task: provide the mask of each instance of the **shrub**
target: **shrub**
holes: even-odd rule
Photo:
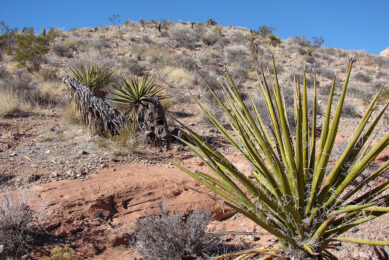
[[[379,217],[388,212],[387,181],[382,182],[374,189],[369,189],[370,185],[388,169],[389,161],[383,164],[355,187],[353,183],[389,144],[389,134],[384,132],[384,137],[369,149],[370,139],[375,137],[375,129],[387,110],[389,102],[384,105],[376,115],[372,117],[379,94],[374,98],[349,141],[347,147],[340,158],[333,167],[328,167],[340,121],[353,61],[350,61],[346,78],[334,112],[332,114],[333,91],[330,92],[318,144],[316,139],[317,127],[316,122],[317,118],[316,109],[313,110],[311,131],[308,123],[307,92],[306,86],[302,89],[295,87],[295,108],[296,136],[292,137],[287,121],[285,103],[276,75],[270,86],[262,70],[261,88],[272,123],[272,131],[266,131],[257,112],[252,116],[249,112],[232,80],[228,78],[230,84],[224,87],[225,98],[229,101],[224,103],[214,95],[232,125],[231,130],[225,129],[222,124],[203,107],[202,108],[214,125],[248,161],[253,169],[252,176],[248,177],[241,172],[218,151],[197,134],[185,127],[189,141],[185,143],[192,148],[209,169],[211,173],[200,171],[193,171],[178,164],[173,164],[212,190],[213,194],[217,194],[219,199],[277,237],[279,248],[275,247],[271,252],[259,249],[255,252],[269,255],[276,254],[294,259],[323,258],[332,259],[336,257],[329,251],[340,246],[340,242],[348,242],[375,245],[389,245],[389,241],[372,241],[350,238],[341,235],[362,223]],[[318,102],[314,94],[314,106]],[[241,257],[248,253],[242,252]],[[362,188],[367,188],[366,194]]]
[[[73,57],[73,53],[72,49],[61,44],[56,44],[58,45],[54,45],[52,49],[54,53],[55,54],[60,57],[72,58]]]
[[[70,248],[68,244],[65,244],[64,247],[58,246],[51,250],[51,259],[54,260],[71,260],[74,254],[74,250],[71,248]]]
[[[317,70],[317,74],[328,79],[332,79],[334,77],[335,73],[333,70],[325,68],[318,68]]]
[[[7,79],[12,77],[11,75],[6,68],[7,67],[1,66],[0,67],[0,79]]]
[[[209,18],[206,22],[207,25],[209,25],[213,26],[218,24],[216,21],[211,18]]]
[[[32,199],[33,198],[27,196],[27,191],[23,192],[19,190],[14,192],[4,191],[0,196],[0,242],[4,247],[3,252],[0,257],[14,257],[19,258],[29,252],[35,244],[39,241],[42,229],[40,223],[42,215],[41,209],[35,209],[31,208],[33,203],[35,207],[37,206]]]
[[[274,27],[270,26],[263,25],[259,27],[258,28],[259,34],[263,37],[265,38],[266,37],[272,34],[275,29]]]
[[[246,57],[248,53],[248,49],[246,46],[242,45],[231,45],[233,46],[228,46],[224,48],[224,52],[225,62],[228,63],[238,62],[242,60],[242,58]]]
[[[110,44],[109,41],[103,38],[101,38],[93,42],[93,44],[94,48],[100,51],[102,51],[102,50],[110,48]]]
[[[217,34],[205,34],[202,38],[202,40],[207,46],[211,46],[215,44],[218,40],[218,38]]]
[[[191,31],[187,29],[179,29],[181,30],[176,30],[172,32],[171,38],[173,42],[173,45],[175,48],[182,47],[192,50],[196,48],[198,46],[199,38],[198,36]]]
[[[313,45],[314,47],[318,47],[323,45],[324,41],[324,38],[322,36],[318,37],[314,36],[312,37]]]
[[[231,75],[233,78],[238,80],[240,82],[238,83],[243,83],[247,80],[248,76],[248,72],[247,69],[241,68],[243,67],[239,67],[232,70]]]
[[[16,42],[17,46],[12,50],[13,55],[13,59],[18,63],[20,67],[24,67],[31,71],[35,71],[39,70],[41,63],[43,63],[45,54],[49,51],[49,40],[45,36],[39,35],[35,35],[33,30],[30,29],[22,33],[16,34]]]
[[[270,34],[268,37],[268,44],[273,46],[274,47],[275,47],[281,44],[281,39],[274,35],[275,34]]]
[[[244,42],[245,38],[245,36],[240,32],[233,32],[233,33],[230,38],[231,42],[234,43],[240,43]]]
[[[357,80],[365,83],[369,83],[371,82],[371,78],[370,76],[365,74],[361,72],[359,72],[355,74],[354,77]]]
[[[9,90],[2,90],[1,88],[0,95],[0,116],[9,116],[14,114],[18,112],[26,111],[30,109],[31,105],[18,95],[14,92]]]
[[[196,210],[192,213],[183,221],[183,214],[169,214],[167,210],[161,207],[161,216],[153,218],[146,214],[145,218],[137,221],[135,227],[135,232],[137,240],[136,247],[139,254],[149,259],[161,260],[176,259],[198,259],[215,252],[219,241],[216,236],[206,233],[206,229],[211,220],[211,213]]]
[[[126,66],[130,73],[136,76],[141,76],[145,75],[145,68],[139,64],[139,61],[135,59],[130,59],[126,61]]]
[[[349,118],[354,118],[359,117],[359,113],[358,113],[356,108],[355,105],[349,103],[345,103],[343,107],[342,113],[344,117]]]
[[[295,35],[291,37],[290,40],[293,43],[295,43],[301,46],[302,47],[307,47],[311,46],[311,42],[308,40],[307,36],[303,36]]]
[[[5,92],[4,95],[9,97],[17,103],[8,106],[6,107],[11,107],[18,108],[14,111],[29,109],[30,105],[47,105],[52,103],[50,97],[38,89],[36,82],[33,82],[29,73],[24,69],[20,69],[15,71],[14,75],[10,77],[5,79],[0,85],[0,90]]]
[[[42,77],[44,81],[49,81],[53,82],[58,81],[58,77],[55,70],[53,69],[42,69],[40,73],[40,74]]]
[[[2,33],[0,36],[0,61],[2,52],[6,52],[8,54],[12,54],[12,50],[16,47],[16,41],[15,39],[18,32],[18,28],[15,28],[11,29],[2,21],[0,21],[1,33]]]
[[[106,89],[113,83],[114,75],[113,71],[107,66],[99,66],[92,63],[86,64],[80,63],[70,68],[71,76],[85,84],[93,91],[96,96],[103,98],[107,95]]]
[[[176,57],[177,62],[177,66],[182,67],[189,71],[195,71],[199,68],[196,62],[193,58],[181,55],[180,55]]]

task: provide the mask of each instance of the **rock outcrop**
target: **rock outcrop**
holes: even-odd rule
[[[389,57],[389,47],[387,48],[380,53],[380,56],[387,57]]]

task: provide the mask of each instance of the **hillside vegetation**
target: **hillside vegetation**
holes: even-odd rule
[[[296,259],[332,259],[350,254],[335,251],[343,241],[378,246],[388,246],[388,234],[382,231],[376,236],[356,227],[365,222],[374,223],[376,232],[388,223],[369,222],[388,212],[388,108],[389,89],[382,86],[389,82],[389,58],[358,51],[325,47],[323,37],[293,36],[286,40],[278,37],[274,27],[262,25],[256,30],[231,26],[225,27],[210,19],[206,22],[141,21],[129,21],[119,25],[63,30],[53,29],[37,34],[31,28],[13,29],[0,22],[0,121],[0,166],[0,256],[21,257],[26,254],[47,255],[34,249],[43,245],[51,251],[52,259],[80,259],[101,254],[109,247],[136,245],[138,253],[151,259],[202,259],[244,249],[249,250],[224,257],[240,256],[242,260],[262,256]],[[221,215],[220,221],[230,218],[235,221],[251,220],[262,233],[277,238],[278,246],[252,250],[247,243],[208,232],[217,214]],[[224,202],[211,212],[196,211],[188,192],[208,193],[197,182],[211,189],[210,198]],[[147,178],[148,170],[162,179],[173,165],[195,179],[195,188],[180,187],[176,181]],[[155,201],[166,198],[172,207],[184,192],[188,198],[182,206],[188,211],[174,214],[161,203],[159,217],[148,215],[148,209],[156,210]],[[57,198],[40,209],[29,207],[33,196],[23,190],[25,184],[28,189],[39,186],[37,198]],[[120,179],[111,178],[120,164],[146,165],[139,177],[135,169],[131,174],[119,171]],[[131,225],[135,227],[120,237],[115,233],[112,243],[105,239],[105,232],[111,234]],[[149,125],[162,135],[150,139]],[[111,167],[109,176],[91,174]],[[58,206],[52,216],[46,216],[47,210]],[[158,112],[146,118],[150,106]],[[351,233],[359,232],[367,236],[357,239]],[[149,203],[137,202],[132,192]],[[99,178],[101,183],[94,186],[87,184]],[[57,188],[56,180],[69,185]],[[175,186],[169,191],[164,181]],[[200,171],[191,169],[194,165],[202,167]],[[126,181],[134,185],[129,192]],[[372,247],[360,247],[371,253]],[[388,253],[383,249],[375,255]],[[94,248],[87,245],[90,238]],[[196,154],[196,159],[185,162]],[[149,207],[133,209],[139,205]]]
[[[349,88],[349,100],[347,104],[348,116],[354,117],[361,113],[360,105],[368,102],[384,82],[389,80],[389,58],[369,54],[362,51],[328,48],[321,45],[325,39],[314,37],[312,44],[305,36],[295,36],[288,39],[280,39],[275,36],[271,27],[261,26],[257,32],[246,28],[223,27],[213,23],[197,23],[185,22],[175,23],[164,20],[162,22],[141,20],[141,24],[127,20],[124,25],[103,26],[99,28],[91,28],[73,29],[68,32],[52,29],[44,35],[34,35],[32,30],[26,30],[22,33],[3,26],[3,35],[1,41],[0,81],[2,109],[0,114],[5,115],[18,111],[28,110],[35,106],[47,107],[65,104],[64,95],[65,87],[59,83],[64,76],[70,74],[70,67],[79,64],[91,64],[110,67],[117,77],[155,75],[159,85],[165,88],[166,93],[173,97],[168,103],[190,103],[190,93],[200,98],[206,103],[212,104],[212,100],[205,89],[202,77],[216,89],[220,89],[218,79],[225,77],[225,68],[238,83],[243,93],[249,93],[258,83],[256,72],[261,64],[267,72],[272,73],[271,54],[275,57],[278,75],[281,85],[291,87],[285,89],[287,101],[293,103],[292,90],[295,73],[307,72],[307,84],[312,89],[314,72],[317,76],[319,99],[325,98],[329,91],[332,79],[335,74],[340,78],[344,78],[346,71],[346,65],[350,58],[357,58]],[[27,55],[21,57],[21,47],[28,45]],[[16,41],[3,36],[17,34]],[[257,103],[261,103],[261,97],[257,96]]]

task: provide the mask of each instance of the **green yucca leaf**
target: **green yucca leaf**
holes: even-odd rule
[[[71,76],[77,79],[88,86],[89,88],[93,90],[96,95],[103,98],[106,94],[105,89],[110,86],[113,82],[114,75],[113,71],[106,66],[98,66],[92,63],[86,64],[80,63],[70,68]]]
[[[156,85],[155,77],[143,76],[145,77],[139,78],[131,77],[127,80],[122,77],[120,84],[116,85],[114,92],[115,97],[111,99],[115,103],[119,104],[124,105],[127,111],[130,115],[132,117],[136,115],[138,106],[140,105],[141,101],[152,97],[156,97],[160,100],[171,97],[168,95],[163,94],[163,87]]]
[[[196,99],[195,100],[213,124],[224,136],[243,156],[253,168],[252,179],[241,172],[218,151],[192,130],[181,124],[188,139],[181,141],[189,146],[211,172],[193,171],[173,162],[179,168],[213,191],[219,196],[218,200],[222,201],[277,237],[285,252],[299,252],[295,255],[306,257],[320,255],[329,258],[334,257],[329,250],[335,247],[334,241],[369,243],[375,245],[386,245],[387,241],[365,241],[339,237],[351,228],[381,216],[388,212],[389,197],[385,193],[389,187],[388,181],[363,194],[357,193],[381,176],[389,168],[389,162],[384,163],[355,187],[349,187],[389,144],[389,133],[370,148],[372,137],[383,116],[387,112],[388,104],[371,120],[382,89],[373,100],[356,129],[346,149],[333,168],[328,172],[329,160],[341,120],[341,113],[345,98],[353,61],[350,61],[345,81],[337,105],[332,113],[332,108],[336,79],[332,82],[318,147],[316,143],[317,116],[316,75],[314,79],[313,109],[310,128],[309,123],[307,82],[305,72],[301,83],[296,76],[295,85],[294,120],[296,124],[295,136],[293,139],[288,123],[290,119],[286,113],[285,101],[278,80],[275,63],[273,58],[274,77],[270,83],[260,67],[260,82],[261,92],[264,97],[271,121],[271,126],[265,126],[259,112],[255,106],[251,94],[248,101],[254,108],[250,111],[241,96],[229,72],[222,87],[226,99],[223,103],[207,82],[209,90],[229,120],[231,132]],[[118,102],[126,98],[122,91],[118,97]]]

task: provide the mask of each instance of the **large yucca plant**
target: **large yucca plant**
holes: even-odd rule
[[[160,100],[170,97],[168,95],[164,95],[162,86],[157,86],[156,84],[155,77],[144,76],[141,78],[131,77],[127,80],[122,77],[121,82],[115,88],[114,92],[115,96],[112,101],[116,103],[124,106],[126,114],[133,118],[137,115],[138,108],[142,100],[153,97],[158,97],[159,101]]]
[[[295,98],[295,111],[296,131],[295,136],[291,137],[283,95],[275,72],[274,78],[269,85],[261,68],[261,88],[272,123],[270,130],[264,125],[251,97],[254,113],[250,113],[229,74],[223,87],[226,100],[224,104],[209,86],[209,89],[229,119],[233,133],[229,132],[200,102],[196,100],[212,122],[229,141],[249,162],[253,169],[252,176],[248,177],[241,172],[220,153],[197,134],[185,127],[189,141],[181,140],[187,143],[210,170],[211,174],[199,171],[192,171],[176,163],[176,166],[209,188],[218,195],[214,198],[226,203],[278,238],[280,249],[251,250],[241,254],[251,255],[262,253],[278,256],[302,259],[309,258],[330,259],[335,257],[329,250],[338,247],[341,242],[349,242],[376,245],[389,245],[389,241],[370,241],[341,236],[347,231],[356,226],[381,216],[389,211],[388,180],[376,187],[372,182],[387,170],[389,162],[384,163],[367,177],[359,181],[356,187],[349,185],[359,177],[389,143],[389,134],[385,133],[384,137],[372,146],[373,132],[387,108],[388,103],[373,117],[373,112],[377,106],[376,102],[382,90],[374,98],[358,125],[343,154],[333,166],[329,165],[329,160],[338,129],[353,61],[350,61],[346,78],[334,113],[332,113],[335,83],[334,78],[328,100],[327,108],[322,127],[320,139],[316,141],[317,126],[316,101],[316,79],[314,89],[314,102],[313,113],[310,124],[308,119],[307,90],[305,75],[302,85],[296,79]],[[366,191],[369,184],[375,188]]]
[[[104,98],[107,94],[106,90],[113,82],[114,78],[114,74],[112,70],[106,66],[99,66],[92,63],[84,64],[85,63],[80,63],[71,67],[70,70],[71,71],[70,76],[71,76],[85,84],[90,88],[97,97]]]

